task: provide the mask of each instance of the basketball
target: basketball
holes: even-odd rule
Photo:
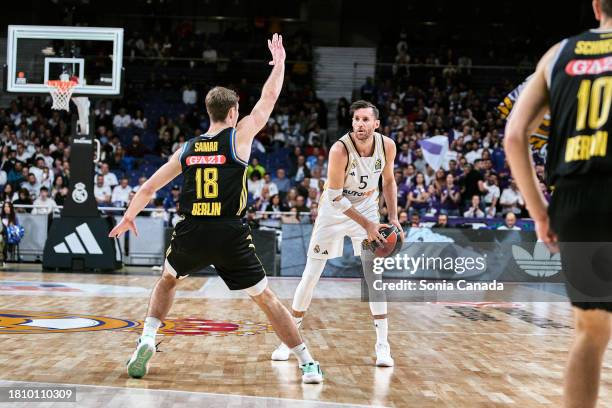
[[[393,225],[389,227],[384,227],[379,230],[381,234],[386,240],[385,244],[380,244],[377,242],[373,242],[372,246],[374,254],[378,257],[391,257],[395,255],[400,251],[402,247],[401,232],[396,226]]]

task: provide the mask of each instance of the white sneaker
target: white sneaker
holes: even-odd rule
[[[290,358],[291,352],[291,350],[283,343],[281,343],[273,352],[271,355],[271,360],[278,361],[286,361]]]
[[[133,378],[142,378],[147,374],[151,358],[153,357],[156,351],[155,338],[147,335],[139,338],[137,347],[127,365],[127,371],[129,376]]]
[[[394,367],[394,361],[390,353],[390,345],[387,343],[377,343],[375,347],[376,355],[376,366],[381,367]]]
[[[316,361],[299,366],[303,373],[302,379],[303,383],[308,384],[318,384],[323,382],[323,374],[320,368],[319,362]]]

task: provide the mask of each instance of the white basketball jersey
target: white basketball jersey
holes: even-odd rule
[[[341,137],[340,140],[346,148],[348,153],[348,162],[345,173],[345,179],[343,189],[343,195],[349,199],[356,209],[362,212],[375,209],[378,210],[379,187],[380,179],[386,160],[383,143],[383,138],[381,134],[375,132],[373,136],[375,146],[373,155],[368,157],[362,157],[358,152],[349,134],[348,133]]]

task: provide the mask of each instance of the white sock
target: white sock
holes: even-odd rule
[[[292,316],[295,323],[298,329],[300,330],[303,319],[303,315],[302,317],[298,317]]]
[[[377,344],[387,344],[388,342],[387,338],[388,332],[388,322],[387,318],[383,318],[385,319],[374,319],[375,328],[377,337]]]
[[[155,317],[149,316],[150,317],[146,317],[144,324],[143,331],[142,335],[145,336],[145,335],[155,337],[159,328],[161,325],[161,321]]]
[[[309,363],[314,362],[314,361],[308,350],[306,344],[302,343],[297,346],[290,349],[294,354],[298,360],[300,365],[308,364]]]

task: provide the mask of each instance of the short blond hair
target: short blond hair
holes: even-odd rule
[[[239,98],[236,92],[227,88],[218,86],[211,89],[207,94],[205,100],[206,109],[212,122],[222,122],[226,119],[230,109],[238,104]]]

